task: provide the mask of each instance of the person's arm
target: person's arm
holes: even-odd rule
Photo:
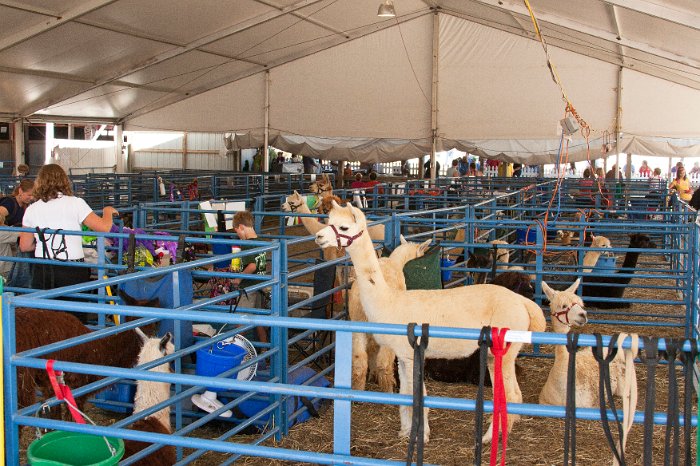
[[[255,262],[250,262],[241,272],[241,273],[248,274],[254,274],[257,269],[257,266]],[[239,285],[242,279],[238,278],[236,278],[231,281],[237,286]]]
[[[118,211],[110,206],[108,206],[103,209],[103,213],[101,217],[91,211],[85,218],[82,223],[93,231],[100,232],[109,232],[113,224],[113,215],[118,215]]]
[[[20,251],[25,252],[33,251],[35,248],[35,240],[33,232],[20,232],[19,237],[19,247]]]

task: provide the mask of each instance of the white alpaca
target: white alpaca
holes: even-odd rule
[[[170,383],[162,382],[138,380],[134,403],[134,414],[156,405],[170,398]],[[161,358],[174,352],[174,347],[172,341],[172,336],[169,332],[163,338],[149,338],[138,329],[135,329],[144,342],[139,356],[137,365],[141,365]],[[129,428],[135,430],[165,434],[172,434],[170,419],[170,410],[169,406],[133,423]],[[177,460],[175,447],[166,445],[133,464],[145,466],[174,465]],[[151,444],[135,440],[125,440],[125,458],[132,456]],[[169,364],[165,363],[150,369],[150,371],[166,373],[170,372]]]
[[[372,335],[356,332],[353,336],[353,376],[352,385],[353,389],[364,390],[366,385],[368,366],[370,375],[376,379],[381,391],[392,393],[395,387],[394,367],[395,353],[387,346],[378,346]],[[403,268],[407,262],[418,257],[422,257],[431,243],[430,239],[421,244],[408,242],[401,236],[401,245],[396,248],[388,258],[384,257],[378,260],[385,280],[390,288],[398,290],[406,290],[405,278],[403,272]],[[349,314],[350,320],[362,322],[368,321],[361,303],[359,283],[355,281],[350,290],[348,297]]]
[[[405,325],[412,322],[451,327],[478,328],[489,325],[495,327],[526,331],[544,331],[546,323],[542,310],[533,302],[503,287],[495,285],[474,285],[441,290],[415,290],[403,291],[390,288],[385,280],[366,228],[366,220],[362,211],[350,205],[341,208],[336,202],[329,215],[329,226],[316,234],[316,242],[321,247],[328,247],[336,244],[345,247],[354,265],[360,290],[362,305],[369,321],[391,323]],[[413,351],[405,336],[376,334],[375,338],[380,345],[389,347],[396,353],[399,363],[400,393],[408,395],[413,394]],[[430,339],[425,358],[438,358],[453,359],[467,357],[479,348],[476,340],[449,339]],[[522,344],[513,343],[503,359],[503,379],[507,401],[521,403],[522,395],[515,375],[515,360]],[[411,407],[400,406],[401,427],[399,435],[405,437],[409,435],[411,427]],[[424,411],[425,422],[424,441],[429,440],[428,409]],[[492,425],[481,440],[488,443],[492,436]],[[508,421],[509,430],[517,417],[511,414]],[[493,358],[489,362],[490,373],[494,375]]]
[[[562,292],[555,291],[542,281],[542,288],[550,302],[551,321],[554,332],[562,334],[568,333],[572,325],[581,326],[587,323],[587,314],[583,307],[583,301],[574,293],[580,282],[580,278],[566,290]],[[577,352],[576,357],[576,406],[592,408],[599,406],[599,396],[598,392],[599,374],[598,364],[590,347]],[[565,405],[567,393],[567,377],[569,358],[568,349],[563,345],[556,345],[554,364],[539,397],[540,404],[555,405]],[[621,397],[625,373],[623,351],[619,350],[610,366],[612,393]]]
[[[584,255],[583,262],[583,272],[587,273],[591,272],[592,268],[597,262],[603,251],[589,251]],[[603,236],[592,236],[591,248],[613,248],[609,239]]]

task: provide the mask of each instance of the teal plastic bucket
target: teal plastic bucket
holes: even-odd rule
[[[27,458],[30,465],[39,466],[105,466],[118,464],[125,452],[123,440],[119,438],[105,437],[73,432],[53,431],[32,442],[27,451]],[[113,447],[114,453],[107,447],[107,441]]]
[[[203,348],[197,351],[195,370],[196,375],[214,377],[235,367],[241,364],[246,354],[246,350],[240,346],[233,344],[229,344],[222,346],[219,343],[208,347]],[[206,389],[213,392],[218,392],[225,391],[225,389],[210,387]],[[234,378],[238,377],[236,372],[229,377]]]

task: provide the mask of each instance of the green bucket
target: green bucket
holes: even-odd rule
[[[73,432],[55,431],[49,433],[34,441],[30,445],[27,452],[28,461],[30,465],[39,466],[85,466],[92,465],[97,466],[116,465],[123,456],[125,452],[123,440],[119,438],[106,437],[109,443],[115,450],[114,456],[105,442],[105,437]]]

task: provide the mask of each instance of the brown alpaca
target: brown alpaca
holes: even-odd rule
[[[140,380],[137,383],[137,389],[134,404],[134,414],[156,405],[170,398],[170,383]],[[173,353],[172,335],[168,332],[163,338],[147,338],[142,332],[140,336],[143,342],[143,346],[139,354],[137,363],[139,366],[158,359]],[[133,423],[129,429],[169,435],[172,431],[170,420],[170,409],[168,407]],[[160,449],[132,464],[140,466],[171,466],[177,462],[176,449],[173,445],[164,445]],[[150,446],[150,443],[128,439],[124,441],[125,449],[124,458],[128,458]],[[155,372],[170,372],[168,363],[149,369]]]
[[[90,333],[90,329],[84,326],[74,315],[63,312],[42,310],[29,308],[17,308],[15,312],[16,324],[16,352],[18,353],[42,346],[63,341]],[[141,346],[141,339],[134,331],[125,331],[104,338],[54,352],[41,357],[48,359],[89,364],[128,368],[135,366]],[[45,370],[19,367],[17,381],[18,404],[20,408],[36,403],[36,389],[40,389],[46,399],[53,396],[53,390]],[[65,382],[72,390],[99,380],[101,376],[73,373],[65,373]],[[157,307],[159,302],[138,302],[122,295],[129,305]],[[77,406],[82,410],[87,396],[76,398]],[[147,333],[154,333],[156,323],[144,327]]]

